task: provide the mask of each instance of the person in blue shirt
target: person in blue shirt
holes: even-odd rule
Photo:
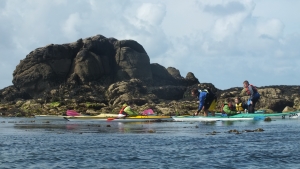
[[[211,92],[212,91],[206,89],[202,90],[199,90],[195,88],[191,91],[192,96],[197,97],[199,99],[199,103],[198,110],[193,114],[197,116],[202,109],[204,113],[204,116],[208,116],[208,113],[211,112],[214,117],[215,114],[216,98],[215,94]]]

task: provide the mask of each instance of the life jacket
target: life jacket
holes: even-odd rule
[[[242,105],[242,103],[238,103],[240,104],[236,104],[236,110],[239,111],[244,111],[244,109]]]
[[[233,111],[234,111],[234,107],[233,104],[229,103],[226,103],[222,104],[222,105],[220,109],[220,111],[222,114],[226,114],[225,113],[223,109],[225,105],[228,105],[229,109]]]
[[[249,86],[251,86],[253,91],[253,94],[258,93],[257,89],[254,85],[250,84]],[[251,93],[249,89],[249,87],[246,88],[246,93],[249,95],[251,95]]]

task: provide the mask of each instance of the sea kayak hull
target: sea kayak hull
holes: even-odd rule
[[[68,116],[56,115],[35,115],[34,117],[39,120],[66,120],[63,118]]]
[[[64,119],[67,119],[69,121],[83,121],[88,122],[99,121],[116,122],[139,122],[156,121],[172,121],[173,119],[172,117],[168,116],[141,116],[121,118],[119,117],[111,117],[87,118],[78,118],[78,116],[74,117],[69,117]]]
[[[239,114],[232,116],[226,117],[228,116],[215,115],[217,116],[210,116],[206,117],[202,116],[173,116],[171,117],[175,120],[173,121],[232,121],[251,120],[262,120],[266,118],[266,117],[270,117],[272,119],[295,119],[299,117],[300,116],[300,112],[291,112],[289,113],[282,113],[264,114]]]
[[[173,121],[173,118],[169,116],[135,116],[137,117],[133,117],[119,118],[108,118],[107,121],[124,122],[139,122],[156,121]]]
[[[70,116],[64,117],[66,120],[71,121],[107,121],[108,118],[116,118],[119,116],[116,114],[99,114],[101,115],[93,116]]]
[[[171,117],[175,120],[173,121],[234,121],[249,120],[253,120],[253,118],[232,118],[217,116],[219,117],[215,117],[211,116],[213,117],[196,116],[173,116]]]

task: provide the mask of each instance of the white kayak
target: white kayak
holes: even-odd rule
[[[118,117],[118,114],[99,114],[101,115],[91,116],[68,116],[63,118],[69,121],[106,121],[108,117],[109,118],[114,118]]]
[[[63,118],[68,116],[56,115],[34,115],[35,118],[39,120],[66,120]]]
[[[204,117],[206,116],[173,116],[171,117],[175,120],[173,121],[232,121],[251,120],[263,120],[267,117],[269,117],[272,119],[296,119],[300,116],[300,112],[291,112],[287,113],[281,113],[263,114],[256,114],[258,113],[252,114],[239,114],[231,116],[222,116],[220,115]]]
[[[91,116],[86,115],[88,116],[81,115],[79,116],[71,116],[55,115],[37,115],[33,116],[37,119],[42,120],[65,120],[71,118],[83,120],[94,119],[102,119],[106,120],[108,118],[112,117],[116,117],[119,115],[117,114],[99,114],[101,115]]]

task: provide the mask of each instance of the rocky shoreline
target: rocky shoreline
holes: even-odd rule
[[[180,71],[173,67],[166,68],[156,63],[150,63],[150,59],[143,47],[138,42],[131,40],[119,40],[112,38],[107,38],[101,35],[98,35],[84,39],[80,39],[73,43],[58,45],[48,45],[44,47],[38,48],[28,54],[25,59],[21,60],[13,74],[13,85],[0,90],[0,113],[4,116],[32,116],[36,114],[55,114],[60,115],[65,114],[66,110],[73,109],[83,114],[96,115],[102,113],[118,113],[122,104],[131,100],[135,101],[137,111],[142,111],[146,109],[151,108],[159,114],[169,115],[180,114],[192,114],[197,108],[197,99],[190,97],[190,90],[193,88],[209,88],[218,94],[218,102],[216,110],[219,110],[225,98],[234,98],[241,93],[243,87],[237,87],[224,90],[217,89],[212,83],[200,83],[191,71],[184,77],[181,76]],[[263,109],[269,112],[296,111],[300,109],[300,86],[266,86],[258,88],[261,98],[256,107],[258,109]],[[248,96],[243,96],[242,99],[246,100]]]

